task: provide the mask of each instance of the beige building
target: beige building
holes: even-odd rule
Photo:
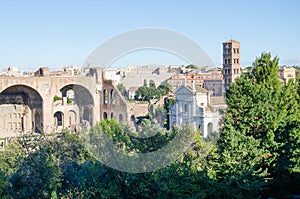
[[[293,67],[287,67],[283,66],[285,67],[280,67],[278,71],[278,75],[280,79],[286,82],[289,82],[287,81],[292,80],[294,83],[296,79],[296,69]]]
[[[128,89],[131,87],[139,87],[143,85],[145,80],[146,80],[148,84],[151,79],[155,82],[156,86],[160,85],[161,83],[168,79],[172,76],[176,74],[179,69],[175,71],[174,67],[158,66],[145,66],[139,67],[133,66],[129,66],[120,71],[121,79],[120,83],[121,83]]]
[[[240,64],[240,42],[234,40],[230,40],[223,43],[223,76],[224,84],[226,91],[229,87],[230,83],[235,81],[235,79],[239,77],[241,73]]]
[[[214,70],[206,73],[201,73],[189,74],[191,73],[185,74],[178,74],[174,75],[169,79],[166,81],[172,86],[174,90],[182,85],[186,85],[192,87],[193,85],[194,84],[210,91],[211,96],[222,96],[223,94],[223,82],[222,84],[223,78],[223,74],[219,71]]]

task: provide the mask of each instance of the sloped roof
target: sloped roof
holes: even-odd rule
[[[232,40],[229,40],[225,42],[223,42],[223,44],[230,43],[241,43],[235,40],[231,39]]]
[[[178,92],[183,90],[184,89],[188,91],[189,93],[193,93],[193,89],[192,91],[191,87],[183,85],[182,85],[174,91],[175,94],[178,93]]]
[[[195,88],[196,93],[208,93],[209,91],[198,85],[196,85]],[[194,91],[192,87],[190,86],[183,85],[181,86],[180,87],[176,89],[174,93],[175,93],[181,89],[184,88],[193,93],[194,93]]]

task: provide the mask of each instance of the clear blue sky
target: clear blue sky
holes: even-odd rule
[[[0,2],[0,70],[11,65],[16,66],[20,69],[35,68],[39,66],[53,66],[74,65],[81,66],[91,51],[104,41],[112,36],[122,32],[138,28],[149,27],[159,27],[174,30],[186,35],[198,43],[205,49],[216,65],[221,65],[222,42],[232,38],[241,42],[241,62],[243,66],[250,65],[259,54],[264,51],[280,56],[280,64],[295,65],[300,65],[300,0],[280,0],[276,1],[266,0],[239,1],[235,0],[188,1],[158,0],[144,1],[140,0],[100,1],[59,0],[55,1],[12,0]],[[130,64],[129,61],[137,65],[143,63],[140,56],[135,60],[125,60],[123,64]],[[164,61],[176,64],[176,59],[172,60],[171,56]]]

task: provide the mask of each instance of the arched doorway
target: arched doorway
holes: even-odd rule
[[[94,104],[94,100],[92,95],[88,89],[83,86],[75,84],[69,84],[71,85],[67,85],[60,89],[62,96],[63,97],[67,97],[71,103],[70,104],[78,106],[79,111],[77,114],[74,109],[75,117],[75,118],[78,117],[78,123],[83,123],[84,120],[89,122],[90,125],[93,125],[94,111],[93,112]],[[73,120],[74,116],[70,119]]]
[[[39,92],[31,87],[24,85],[14,85],[7,88],[0,93],[0,105],[10,106],[11,105],[17,107],[23,106],[18,110],[18,112],[13,113],[22,116],[17,118],[21,121],[17,121],[18,123],[27,122],[23,131],[31,131],[40,133],[43,132],[43,100]],[[3,121],[9,123],[11,118],[6,118],[7,121]]]
[[[103,119],[107,119],[107,113],[105,111],[103,114]]]
[[[55,122],[55,126],[60,127],[62,127],[63,129],[64,125],[64,117],[62,112],[59,111],[54,114]]]
[[[67,124],[70,128],[71,126],[76,124],[77,119],[76,118],[76,112],[74,111],[68,111],[66,119],[68,119]]]

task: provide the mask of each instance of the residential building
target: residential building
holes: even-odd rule
[[[221,72],[219,71],[211,71],[208,73],[186,74],[178,74],[174,75],[169,79],[166,81],[172,86],[174,90],[182,85],[186,85],[192,87],[193,83],[194,84],[201,87],[206,89],[206,90],[210,91],[211,96],[222,96],[223,94],[223,76]]]
[[[284,81],[287,82],[290,80],[292,80],[294,83],[296,79],[296,69],[294,67],[290,67],[282,66],[284,67],[279,67],[278,74],[279,78]]]

